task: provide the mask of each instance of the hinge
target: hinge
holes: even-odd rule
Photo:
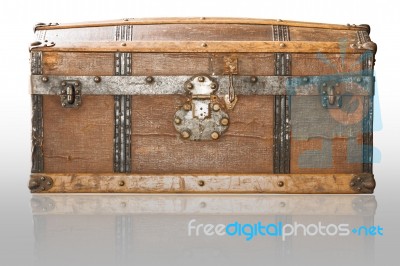
[[[33,27],[34,33],[39,29],[40,29],[40,27],[55,26],[59,25],[59,23],[37,23],[36,25],[35,23],[34,29]]]

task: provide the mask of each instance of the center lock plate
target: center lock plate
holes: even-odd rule
[[[222,110],[223,106],[219,101],[219,99],[215,94],[218,89],[218,83],[210,77],[205,75],[195,76],[185,82],[184,86],[186,93],[190,96],[190,100],[181,107],[175,114],[174,121],[174,125],[176,129],[180,134],[182,138],[192,140],[216,140],[226,131],[229,125],[229,115]]]

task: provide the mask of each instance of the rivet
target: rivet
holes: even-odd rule
[[[40,178],[43,182],[45,179],[45,177],[43,176]]]
[[[213,107],[214,112],[215,111],[219,111],[220,109],[220,105],[218,104],[214,104]]]
[[[151,76],[147,76],[145,79],[146,83],[152,83],[154,80],[155,79]]]
[[[203,20],[207,19],[204,17],[199,18],[202,20]]]
[[[256,83],[258,80],[259,79],[255,76],[251,76],[250,78],[250,82],[252,83]]]
[[[219,138],[219,134],[217,132],[213,132],[212,134],[211,132],[211,138],[215,140]]]
[[[61,92],[63,94],[67,93],[65,92],[67,91],[63,89]]]
[[[51,185],[52,184],[50,180],[49,182],[48,180],[47,185]]]
[[[201,208],[204,208],[208,205],[204,202],[201,202],[200,205]]]
[[[187,103],[183,105],[183,109],[187,111],[191,110],[191,105]]]
[[[282,19],[277,19],[277,22],[282,22]]]
[[[203,47],[207,47],[208,46],[207,43],[202,43],[201,46]]]
[[[130,21],[128,20],[130,19],[127,18],[123,19],[123,21]]]
[[[62,86],[66,86],[66,82],[64,80],[61,84]]]
[[[361,177],[359,177],[358,176],[357,181],[361,181]]]
[[[121,43],[121,46],[126,46],[126,43]]]
[[[357,47],[356,44],[351,44],[350,47],[354,49],[355,48]]]
[[[286,206],[285,202],[280,202],[279,206],[280,204],[280,207],[285,207]]]
[[[190,90],[193,89],[193,84],[192,83],[188,83],[186,86],[186,88]]]
[[[211,89],[215,90],[217,87],[218,86],[214,83],[211,83],[210,86]]]
[[[222,118],[220,122],[222,124],[220,125],[227,126],[229,123],[229,119],[227,118]]]
[[[127,206],[126,202],[121,202],[120,205],[121,207],[125,208]]]
[[[205,184],[206,183],[202,180],[199,180],[198,183],[199,186],[204,186]]]
[[[355,80],[359,83],[362,81],[360,77],[359,77]]]
[[[353,187],[355,184],[354,182],[351,182],[350,185],[351,186]]]
[[[79,86],[79,82],[77,81],[75,81],[74,84],[75,86]]]
[[[284,182],[282,181],[280,181],[276,184],[280,187],[283,187],[284,186]]]
[[[322,92],[325,96],[327,93],[326,91],[322,91]]]
[[[304,77],[303,80],[304,82],[308,82],[310,80],[306,77]]]
[[[181,123],[181,119],[178,117],[176,117],[174,121],[176,125],[177,124],[180,124]]]
[[[190,137],[190,133],[187,131],[183,131],[181,134],[181,136],[185,139],[189,138]]]
[[[328,85],[325,83],[323,83],[323,87],[326,87]]]
[[[80,92],[80,90],[78,89],[76,89],[76,93],[79,94]]]
[[[43,191],[46,189],[43,187],[39,188]]]
[[[124,186],[125,184],[125,182],[121,180],[121,182],[120,180],[118,184],[120,185],[118,186]]]
[[[286,46],[286,44],[284,43],[280,43],[279,47],[280,46],[282,48]]]
[[[198,76],[198,81],[200,82],[204,82],[205,78],[204,80],[204,77],[200,76],[199,78]]]
[[[335,86],[338,87],[339,87],[339,83],[336,83]]]
[[[363,189],[360,187],[358,187],[357,190],[360,191]]]
[[[66,105],[66,103],[62,103],[62,106],[65,107]]]
[[[94,78],[94,82],[97,83],[98,83],[102,80],[101,79],[99,76],[95,76]]]
[[[49,80],[47,76],[44,76],[41,78],[42,82],[46,83],[44,82],[48,82],[48,80]]]

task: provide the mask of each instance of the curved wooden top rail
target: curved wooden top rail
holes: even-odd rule
[[[51,23],[47,24],[43,23],[36,25],[35,30],[39,29],[44,30],[78,28],[111,26],[126,25],[141,25],[164,24],[242,24],[265,25],[283,25],[295,27],[322,28],[336,30],[358,30],[363,29],[369,31],[369,25],[349,25],[351,24],[344,25],[330,24],[282,20],[246,18],[228,18],[214,17],[180,18],[172,18],[131,18],[116,20],[105,21],[89,22],[73,23],[63,24]]]

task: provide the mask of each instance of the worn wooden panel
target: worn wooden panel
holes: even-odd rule
[[[43,74],[48,75],[114,75],[114,53],[79,53],[57,52],[43,52]]]
[[[206,41],[213,40],[220,41],[224,41],[228,40],[239,41],[249,40],[254,41],[265,41],[272,40],[272,27],[268,25],[257,25],[235,24],[163,24],[159,25],[135,25],[133,31],[133,40],[154,41],[193,41],[191,40]]]
[[[31,174],[31,181],[39,178],[43,176],[51,177],[53,181],[52,187],[47,190],[43,190],[36,191],[42,193],[51,193],[55,192],[72,193],[86,193],[88,192],[97,193],[101,192],[106,193],[372,193],[375,186],[375,182],[372,174],[293,174],[246,174],[230,175],[224,174],[216,175],[194,174],[171,175],[169,174],[162,175],[158,174],[151,175],[133,174],[102,173],[96,174],[85,173],[79,174],[64,174],[42,173],[40,174]],[[350,184],[359,177],[362,181],[353,188]],[[180,160],[176,160],[177,165]],[[362,190],[357,190],[358,186]]]
[[[290,41],[311,41],[309,40],[324,42],[334,41],[342,43],[348,46],[352,43],[357,43],[357,35],[355,30],[337,30],[331,29],[333,30],[328,30],[320,28],[316,28],[294,27],[289,27],[290,35]]]
[[[183,96],[156,96],[152,97],[142,96],[133,96],[132,101],[132,173],[157,173],[161,174],[188,173],[272,173],[273,121],[273,96],[240,96],[234,110],[229,112],[230,120],[229,129],[216,141],[191,141],[182,139],[173,126],[173,119],[177,108],[183,104],[184,100]]]
[[[303,54],[294,53],[292,56],[292,75],[319,75],[344,74],[356,74],[361,75],[362,68],[362,64],[361,55],[357,54],[348,54],[350,53],[342,54]]]
[[[211,55],[206,53],[202,54],[188,53],[134,53],[132,56],[133,63],[132,70],[133,75],[183,75],[181,74],[189,75],[193,75],[201,73],[210,73],[211,69]]]
[[[108,172],[113,172],[113,149],[114,127],[114,96],[84,96],[82,100],[82,104],[78,109],[65,108],[61,107],[60,96],[43,96],[43,106],[44,140],[43,144],[44,156],[44,171],[49,172],[62,173],[93,172],[91,173]]]
[[[326,109],[322,107],[320,96],[293,96],[291,99],[291,127],[292,131],[291,138],[291,173],[355,173],[362,172],[362,130],[363,108],[363,98],[360,96],[343,96],[343,107],[339,109]]]
[[[194,75],[202,73],[217,75],[224,75],[224,57],[234,57],[238,59],[238,67],[240,75],[274,75],[274,55],[270,53],[262,53],[258,54],[250,53],[218,53],[214,54],[206,53],[134,53],[132,56],[133,63],[132,70],[133,75]]]

